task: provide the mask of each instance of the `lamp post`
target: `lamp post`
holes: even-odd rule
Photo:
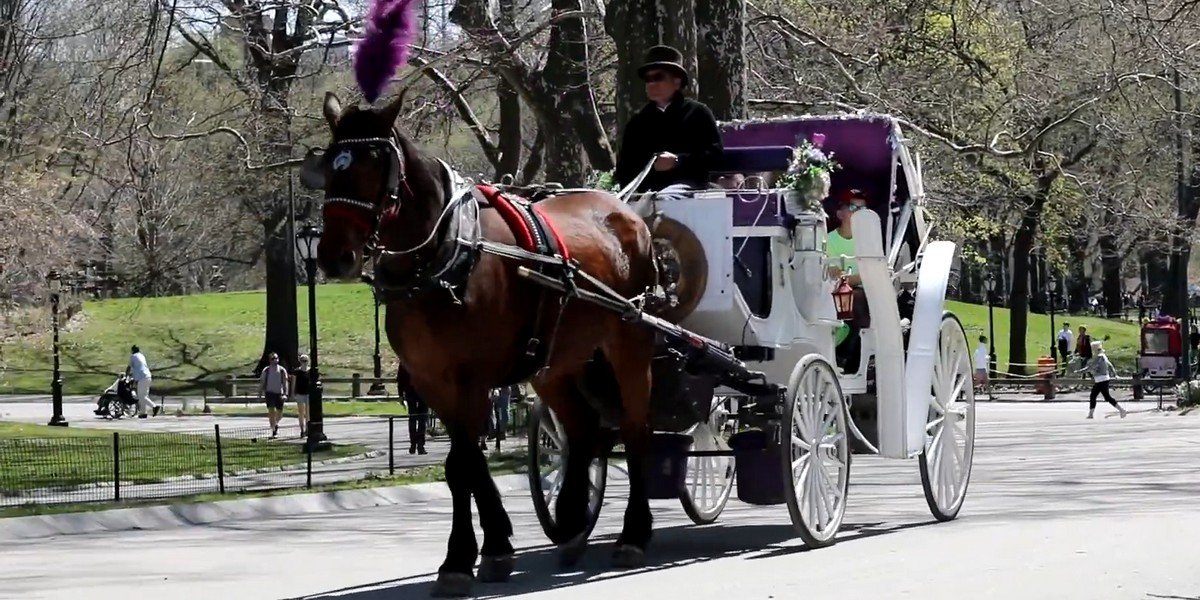
[[[317,247],[321,234],[321,230],[311,224],[306,224],[296,235],[296,243],[298,251],[305,264],[307,277],[308,293],[310,362],[310,376],[311,380],[309,394],[310,417],[308,427],[308,435],[305,446],[307,451],[314,452],[330,449],[331,445],[328,441],[323,429],[322,385],[319,373],[319,367],[317,337],[316,294]]]
[[[58,313],[62,281],[58,272],[53,270],[47,274],[47,282],[50,293],[50,301],[52,318],[53,338],[53,372],[51,386],[52,393],[53,413],[49,426],[68,427],[68,422],[63,415],[62,381],[60,367],[60,351]]]
[[[988,312],[989,334],[989,373],[993,375],[996,371],[996,359],[993,308],[995,303],[995,293],[996,281],[993,273],[989,270],[984,281],[987,297]]]
[[[1058,281],[1052,274],[1048,279],[1048,290],[1050,325],[1050,355],[1057,365],[1058,360],[1058,356],[1055,337],[1056,333],[1055,318],[1055,299]]]
[[[379,316],[380,308],[380,302],[374,285],[372,285],[372,295],[374,306],[374,343],[373,366],[373,376],[375,380],[370,387],[368,391],[368,395],[382,395],[386,394],[386,390],[381,380],[382,366],[381,367],[380,336]]]

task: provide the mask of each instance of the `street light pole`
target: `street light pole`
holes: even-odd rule
[[[987,294],[989,333],[989,375],[995,376],[996,370],[996,363],[995,340],[993,309],[995,301],[995,291],[996,281],[993,273],[989,271],[984,281]]]
[[[51,386],[53,410],[52,418],[48,424],[52,426],[65,427],[70,425],[63,415],[63,407],[62,382],[60,366],[60,348],[58,314],[60,301],[61,278],[57,271],[51,270],[47,276],[47,281],[50,292],[50,301],[52,317],[53,341],[53,370]]]
[[[381,348],[379,319],[380,307],[380,302],[374,286],[372,284],[372,295],[374,307],[374,343],[373,366],[373,376],[375,380],[370,387],[368,391],[368,395],[381,395],[386,394],[386,390],[381,380],[382,367],[381,362]]]
[[[318,228],[310,224],[306,224],[303,229],[296,233],[297,247],[305,263],[308,288],[310,375],[309,405],[310,410],[307,439],[305,445],[306,451],[315,452],[327,450],[331,447],[323,428],[323,410],[322,397],[323,385],[320,378],[317,333],[316,294],[316,278],[317,270],[316,251],[321,232]]]
[[[1055,337],[1056,333],[1055,318],[1055,298],[1057,286],[1057,279],[1052,275],[1048,280],[1049,313],[1050,319],[1050,355],[1057,366],[1058,360],[1058,356]]]

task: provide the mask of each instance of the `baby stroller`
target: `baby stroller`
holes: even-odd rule
[[[114,419],[119,419],[123,417],[133,417],[137,411],[137,399],[134,391],[135,381],[128,375],[119,375],[115,382],[100,395],[97,402],[97,409],[93,412],[98,416],[102,416]]]

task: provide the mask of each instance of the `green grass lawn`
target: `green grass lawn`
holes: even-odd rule
[[[149,360],[154,373],[154,394],[197,393],[196,381],[220,379],[228,374],[245,375],[255,366],[263,346],[264,292],[242,292],[178,297],[109,300],[85,303],[78,326],[61,334],[65,392],[69,394],[99,394],[127,364],[129,345],[138,344]],[[320,327],[322,374],[327,377],[347,377],[356,372],[368,375],[372,372],[373,335],[371,290],[363,284],[325,284],[318,287],[318,316]],[[48,393],[51,362],[51,335],[47,333],[6,340],[0,347],[0,393]],[[1137,352],[1137,325],[1089,317],[1067,316],[1073,327],[1086,323],[1096,337],[1112,336],[1107,349],[1120,368],[1128,368]],[[1028,361],[1048,352],[1051,336],[1046,315],[1029,315]],[[949,308],[959,315],[973,340],[987,329],[987,308],[982,306],[951,302]],[[996,309],[997,356],[1002,367],[1008,363],[1008,310]],[[299,293],[299,332],[307,332],[307,293]],[[330,384],[326,395],[349,395],[349,385]],[[394,370],[385,341],[383,350],[385,376]],[[365,403],[354,410],[394,410]]]
[[[1076,334],[1080,325],[1086,326],[1094,340],[1101,340],[1108,335],[1109,339],[1105,344],[1106,353],[1120,372],[1128,375],[1135,364],[1140,347],[1139,336],[1139,327],[1136,323],[1075,315],[1056,315],[1055,326],[1060,329],[1065,320]],[[1049,356],[1051,342],[1056,339],[1057,331],[1052,336],[1049,315],[1032,314],[1028,316],[1026,344],[1026,363],[1036,363],[1039,356]],[[946,308],[955,313],[963,323],[972,349],[976,346],[979,335],[988,335],[988,307],[951,301]],[[1009,351],[1010,322],[1008,309],[994,308],[995,341],[998,369],[1007,370]]]
[[[62,428],[37,425],[0,422],[0,491],[24,490],[48,487],[70,486],[113,480],[113,431],[87,428]],[[136,483],[148,483],[175,476],[217,473],[216,441],[213,435],[182,433],[151,433],[119,431],[119,441],[121,480]],[[305,459],[299,444],[264,438],[241,438],[222,435],[221,450],[225,472],[304,463]],[[313,460],[321,460],[367,452],[366,448],[354,445],[337,445],[329,451],[313,454]]]
[[[195,380],[217,380],[227,375],[244,376],[254,368],[262,350],[265,313],[265,293],[260,291],[174,297],[114,299],[84,303],[80,329],[61,333],[62,365],[65,394],[99,394],[128,363],[129,346],[138,344],[149,361],[154,377],[153,394],[196,392]],[[324,377],[347,377],[356,372],[369,376],[372,372],[374,336],[372,323],[373,309],[370,288],[361,284],[327,284],[317,287],[318,322],[320,329],[320,366]],[[47,333],[6,341],[0,349],[0,393],[46,393],[52,364],[51,335]],[[307,351],[307,292],[302,287],[298,293],[301,352]],[[349,384],[327,386],[326,395],[349,395]],[[395,371],[384,339],[384,374]]]

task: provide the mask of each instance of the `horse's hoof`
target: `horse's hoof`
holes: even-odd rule
[[[588,543],[588,538],[586,533],[580,533],[569,541],[559,546],[560,554],[560,566],[567,567],[572,567],[581,559],[586,550]]]
[[[496,582],[506,582],[514,569],[515,558],[512,554],[496,556],[482,556],[478,571],[478,579],[483,582],[493,583]]]
[[[626,569],[639,568],[645,566],[645,553],[643,549],[630,545],[624,544],[616,547],[613,552],[612,561],[614,567],[621,569]]]
[[[473,578],[471,574],[458,572],[440,572],[431,592],[431,597],[446,598],[453,598],[470,596],[473,582]]]

